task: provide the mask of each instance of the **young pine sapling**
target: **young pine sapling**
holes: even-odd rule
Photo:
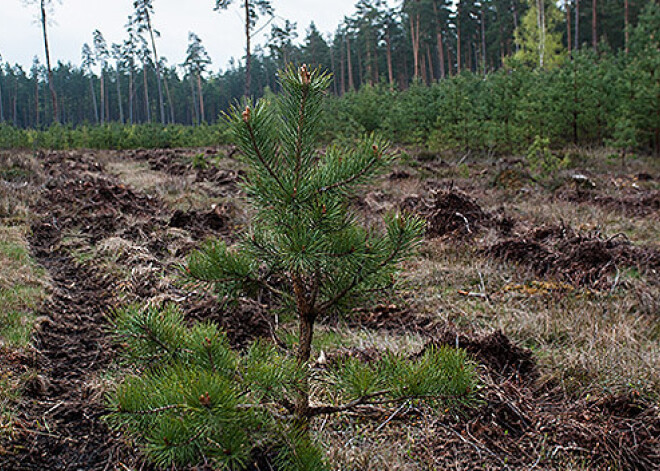
[[[227,120],[248,169],[243,188],[253,222],[233,247],[216,240],[191,255],[183,271],[189,282],[210,284],[221,297],[267,296],[272,307],[294,315],[300,333],[294,353],[266,341],[257,341],[243,353],[230,349],[225,335],[213,323],[201,323],[187,328],[180,310],[170,304],[161,309],[132,306],[117,313],[114,330],[132,364],[141,365],[139,372],[119,384],[111,397],[111,423],[124,428],[141,442],[144,450],[159,466],[210,460],[225,470],[245,467],[254,448],[276,450],[278,469],[325,470],[321,452],[313,443],[310,426],[313,417],[356,410],[365,405],[395,406],[416,399],[445,406],[472,401],[477,374],[463,351],[448,348],[429,348],[415,357],[385,352],[376,360],[366,364],[350,358],[310,368],[315,321],[373,297],[375,291],[390,288],[400,263],[413,252],[424,236],[424,221],[409,215],[388,215],[383,230],[362,227],[349,206],[349,197],[392,162],[385,143],[371,135],[350,149],[331,146],[319,153],[315,142],[322,120],[322,99],[330,81],[329,75],[303,67],[284,71],[281,77],[282,93],[275,103],[265,100],[232,109]]]

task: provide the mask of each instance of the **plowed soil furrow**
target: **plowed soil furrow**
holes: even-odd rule
[[[87,168],[84,175],[72,167],[72,161],[47,159],[44,165],[51,179],[38,207],[32,208],[35,214],[41,213],[41,219],[32,223],[33,234],[30,241],[34,258],[50,273],[53,286],[52,297],[42,308],[39,314],[42,321],[34,339],[37,352],[36,377],[29,381],[20,406],[15,436],[5,447],[7,452],[0,459],[0,470],[36,470],[85,470],[96,471],[116,469],[119,463],[130,465],[136,461],[135,455],[121,441],[119,435],[110,431],[102,419],[104,410],[101,373],[110,365],[115,353],[107,333],[106,315],[113,306],[113,279],[89,266],[79,263],[60,247],[63,231],[80,225],[94,239],[103,236],[108,227],[86,225],[93,212],[109,208],[122,208],[115,214],[118,221],[129,209],[123,204],[112,203],[117,198],[108,188],[120,194],[126,189],[102,174],[101,166],[93,166],[92,179]],[[103,183],[99,189],[94,188],[93,194],[81,194],[75,191],[81,187],[90,189],[95,182]],[[148,205],[139,211],[152,210],[154,205]],[[104,202],[97,194],[109,196]],[[80,202],[89,207],[80,211]]]

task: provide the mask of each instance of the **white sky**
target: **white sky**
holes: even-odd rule
[[[242,58],[244,51],[244,38],[242,12],[237,1],[226,11],[213,12],[214,0],[154,0],[155,14],[152,20],[162,36],[157,40],[158,54],[166,57],[170,65],[183,63],[190,30],[199,35],[213,62],[210,70],[226,69],[230,57]],[[80,52],[84,42],[92,43],[92,31],[100,29],[108,43],[120,42],[125,38],[124,29],[128,15],[132,13],[133,0],[60,0],[54,0],[53,22],[49,28],[49,40],[53,64],[60,60],[80,65]],[[22,64],[28,71],[35,55],[44,63],[43,43],[40,26],[37,22],[38,5],[25,5],[25,0],[0,0],[0,53],[4,62]],[[285,18],[298,23],[299,40],[304,38],[307,27],[312,20],[323,34],[332,33],[345,16],[353,14],[356,0],[272,0],[276,16],[273,21],[283,25]],[[258,44],[265,44],[265,35],[271,31],[269,24],[258,37]],[[399,4],[399,0],[387,0],[390,5]],[[256,29],[263,26],[265,21],[261,20]]]

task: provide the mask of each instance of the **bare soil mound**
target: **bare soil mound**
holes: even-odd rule
[[[428,198],[413,196],[406,198],[401,205],[401,209],[419,214],[427,220],[427,237],[434,238],[446,236],[459,237],[468,237],[488,228],[494,228],[503,233],[509,233],[514,225],[514,221],[503,214],[495,214],[487,212],[479,205],[477,201],[459,190],[450,189],[434,193]]]
[[[517,380],[531,383],[538,378],[538,372],[531,350],[519,347],[513,343],[500,330],[487,335],[476,337],[445,330],[437,335],[426,347],[443,345],[461,348],[472,354],[477,360],[500,378],[517,378]]]
[[[217,298],[210,296],[200,296],[187,300],[183,308],[187,319],[194,320],[210,321],[215,323],[227,334],[230,344],[237,348],[242,348],[247,346],[254,340],[261,337],[266,338],[270,337],[273,330],[272,323],[272,317],[268,312],[265,306],[250,300],[240,300],[237,306],[228,309],[222,305]]]
[[[632,245],[625,237],[619,236],[605,238],[598,234],[581,234],[566,226],[542,226],[517,237],[500,241],[486,249],[485,253],[496,258],[531,267],[538,276],[552,275],[575,286],[583,286],[597,289],[611,287],[611,280],[607,276],[616,273],[618,267],[636,267],[642,270],[657,270],[660,266],[660,251],[653,247],[640,247]]]
[[[563,200],[581,204],[592,204],[613,211],[619,212],[629,217],[660,217],[660,190],[648,190],[628,191],[620,196],[613,196],[600,193],[594,190],[568,189],[557,193],[556,197]]]
[[[417,451],[441,469],[444,465],[459,466],[465,469],[565,469],[565,462],[580,463],[596,470],[620,469],[648,471],[660,468],[660,417],[656,406],[640,403],[637,399],[627,396],[610,396],[603,399],[572,401],[557,395],[555,391],[534,391],[511,381],[488,387],[485,398],[486,404],[462,420],[445,416],[434,421],[431,433],[425,435],[417,445]],[[617,404],[618,410],[610,410],[606,404]],[[630,417],[629,410],[636,411],[634,417]]]
[[[365,328],[377,331],[402,332],[411,332],[428,334],[436,330],[436,321],[429,317],[423,317],[416,314],[409,309],[405,307],[394,304],[379,304],[366,308],[358,308],[353,311],[347,322],[348,326],[354,328]]]
[[[168,226],[187,230],[192,234],[195,239],[201,239],[210,234],[217,234],[221,232],[227,232],[230,224],[230,220],[226,213],[226,208],[218,205],[215,209],[208,211],[190,210],[188,211],[176,210],[169,220]]]

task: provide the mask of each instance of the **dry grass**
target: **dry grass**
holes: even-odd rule
[[[38,166],[30,155],[17,154],[12,156],[0,155],[0,246],[0,357],[2,361],[0,365],[0,434],[10,433],[13,422],[12,403],[17,400],[20,394],[21,386],[31,374],[18,366],[17,359],[30,347],[35,321],[35,312],[47,296],[48,285],[47,276],[44,270],[38,267],[31,258],[27,241],[29,213],[28,208],[37,199],[38,191],[32,183],[38,178]]]
[[[533,349],[544,379],[555,379],[569,396],[577,398],[589,394],[620,393],[635,390],[650,398],[660,398],[660,282],[657,274],[625,270],[614,292],[592,292],[536,277],[530,270],[494,261],[482,255],[478,249],[495,241],[499,236],[491,230],[466,243],[450,239],[426,241],[419,256],[405,265],[404,295],[413,311],[466,333],[480,333],[500,329],[515,342]],[[519,223],[519,231],[543,224],[566,224],[583,231],[598,230],[607,235],[623,232],[636,244],[656,244],[660,237],[658,217],[624,217],[621,213],[589,204],[576,204],[552,198],[547,189],[527,185],[520,191],[493,188],[490,184],[497,169],[488,163],[443,167],[424,164],[401,168],[413,175],[410,179],[392,180],[383,176],[375,190],[385,196],[366,199],[368,216],[374,221],[408,195],[428,193],[429,187],[448,187],[451,182],[467,191],[486,210],[503,209]],[[418,409],[410,404],[400,411],[373,411],[373,417],[349,416],[320,418],[313,423],[315,434],[336,470],[436,470],[433,459],[419,452],[419,439],[433,433],[430,423],[441,411]],[[74,253],[116,276],[118,293],[136,293],[143,278],[156,276],[172,260],[152,260],[145,247],[114,236],[90,247],[72,235],[63,241]],[[174,177],[150,170],[147,164],[121,159],[121,155],[107,155],[106,168],[128,185],[160,198],[172,209],[206,209],[218,201],[211,189],[186,177]],[[417,351],[426,341],[418,333],[385,333],[340,326],[336,328],[320,327],[314,340],[315,355],[341,348]],[[26,251],[24,228],[17,227],[0,230],[0,264],[13,253],[14,266],[4,262],[0,268],[0,286],[21,278],[20,285],[39,287],[43,273],[34,270]],[[583,153],[579,162],[606,192],[616,195],[619,188],[605,173],[627,174],[649,172],[658,175],[658,164],[646,160],[631,161],[624,172],[607,161],[603,152]],[[25,221],[30,195],[0,191],[0,208],[18,207],[14,221]],[[295,329],[286,324],[278,334],[287,342],[295,342]],[[191,242],[173,230],[162,236],[172,238],[173,247]],[[588,463],[565,462],[555,469],[588,469]],[[486,297],[468,297],[460,292],[478,292]],[[29,312],[31,305],[21,304],[23,312]],[[429,186],[428,179],[438,180]]]
[[[543,379],[558,382],[568,397],[578,398],[635,391],[654,401],[660,400],[660,275],[651,271],[642,275],[635,269],[621,270],[619,283],[614,291],[594,292],[548,279],[539,279],[528,269],[498,262],[482,255],[479,249],[494,242],[499,235],[491,231],[480,234],[475,240],[463,242],[450,239],[427,241],[416,259],[409,263],[405,271],[406,296],[413,310],[424,316],[432,316],[440,323],[468,333],[483,333],[500,329],[515,342],[533,350]],[[396,181],[381,179],[378,190],[396,202],[411,194],[423,194],[426,179],[439,179],[435,187],[455,185],[466,190],[485,210],[494,211],[501,208],[518,221],[518,231],[545,224],[565,224],[584,232],[595,231],[609,236],[623,232],[633,244],[658,246],[660,231],[657,213],[646,217],[628,217],[618,211],[589,204],[577,204],[552,198],[549,191],[537,186],[526,186],[521,192],[497,189],[490,185],[494,173],[485,165],[470,165],[468,179],[464,169],[440,167],[434,171],[416,166],[411,179]],[[432,470],[439,469],[413,446],[420,438],[432,432],[426,423],[439,412],[426,410],[386,423],[388,415],[365,420],[355,416],[319,420],[315,425],[316,432],[336,470]],[[618,195],[622,181],[634,181],[633,173],[649,172],[658,176],[660,168],[657,163],[646,160],[631,161],[624,171],[606,160],[602,150],[582,154],[579,165],[588,169],[605,194]],[[590,469],[588,463],[566,457],[555,469]],[[369,209],[380,213],[379,201]],[[465,292],[479,293],[486,296],[464,296]],[[659,184],[652,182],[646,188],[656,190]],[[442,469],[462,469],[445,465]],[[378,342],[368,344],[378,349]]]

